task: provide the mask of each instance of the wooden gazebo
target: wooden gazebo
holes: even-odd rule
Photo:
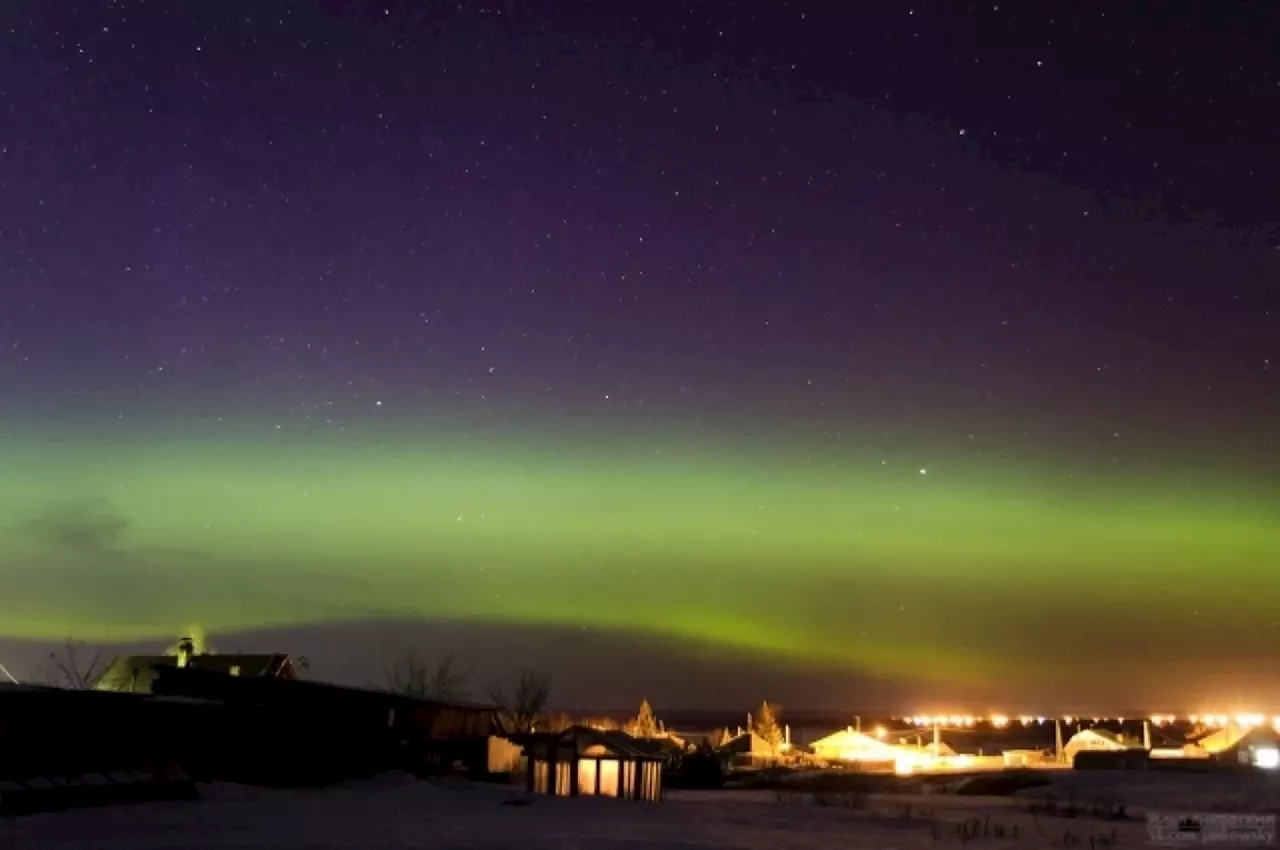
[[[529,791],[560,796],[602,796],[645,801],[661,800],[664,757],[659,748],[621,732],[600,730],[582,726],[574,726],[562,732],[527,736],[524,748],[528,763],[526,774]]]

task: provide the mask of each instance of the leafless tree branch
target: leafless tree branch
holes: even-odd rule
[[[418,699],[442,701],[464,699],[471,676],[470,672],[460,668],[453,653],[449,652],[433,663],[411,651],[398,657],[384,669],[384,688],[389,692]]]
[[[58,687],[75,690],[87,690],[92,689],[105,670],[107,665],[101,650],[89,655],[84,652],[85,644],[69,639],[62,649],[49,654],[46,679],[52,684]]]
[[[488,692],[489,699],[499,708],[502,721],[508,732],[518,734],[534,732],[537,718],[543,714],[548,704],[551,690],[551,679],[546,673],[527,669],[522,671],[515,685],[509,690],[498,685],[492,686]]]

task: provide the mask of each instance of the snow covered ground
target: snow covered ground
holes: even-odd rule
[[[178,848],[329,850],[333,848],[509,848],[521,850],[629,850],[705,848],[891,850],[937,847],[996,848],[1142,846],[1148,842],[1144,810],[1268,812],[1280,807],[1280,777],[1066,772],[1054,775],[1054,786],[1023,793],[1130,806],[1137,818],[1118,822],[1085,817],[1063,818],[1030,813],[1027,798],[886,795],[867,798],[828,797],[818,806],[810,798],[764,791],[672,792],[667,803],[649,804],[599,799],[552,799],[490,786],[419,782],[395,775],[321,791],[262,791],[232,786],[205,786],[199,802],[124,806],[0,820],[0,849],[83,850]]]

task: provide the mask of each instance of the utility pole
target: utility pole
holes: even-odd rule
[[[1063,736],[1062,731],[1061,718],[1055,717],[1055,760],[1060,763],[1063,759]]]

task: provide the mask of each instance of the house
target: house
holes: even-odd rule
[[[718,752],[729,767],[750,769],[770,766],[778,761],[782,748],[771,743],[755,732],[748,730],[728,740],[719,747]]]
[[[176,655],[146,655],[117,657],[103,672],[93,686],[93,690],[145,694],[151,693],[160,668],[173,667],[183,668],[188,667],[239,677],[254,678],[297,679],[297,673],[292,659],[286,654],[200,654],[195,651],[194,642],[188,637],[178,643]]]
[[[1270,768],[1280,767],[1280,732],[1271,726],[1245,726],[1234,723],[1229,724],[1191,741],[1189,747],[1196,755],[1211,758],[1221,763]]]
[[[1150,761],[1150,751],[1122,735],[1100,728],[1090,728],[1078,732],[1069,739],[1062,750],[1062,759],[1076,769],[1098,770],[1111,769],[1133,770],[1148,768]]]
[[[144,696],[38,686],[0,685],[0,815],[29,813],[85,806],[192,798],[195,785],[181,773],[173,746],[177,731],[188,725],[190,714],[187,706],[166,705]]]
[[[810,746],[815,755],[828,762],[895,765],[910,750],[912,755],[920,755],[920,749],[896,745],[856,730],[850,727],[832,734],[813,742]]]
[[[455,770],[480,775],[488,773],[492,755],[489,737],[497,730],[497,710],[494,706],[426,701],[389,693],[287,678],[235,676],[200,666],[158,666],[152,689],[157,696],[213,707],[205,719],[185,734],[184,764],[192,764],[192,773],[203,777],[266,785],[321,784],[395,768],[426,774]]]
[[[646,801],[661,800],[664,756],[659,749],[620,731],[605,731],[582,726],[574,726],[562,732],[521,736],[527,761],[527,787],[531,792],[561,796],[604,796]]]

